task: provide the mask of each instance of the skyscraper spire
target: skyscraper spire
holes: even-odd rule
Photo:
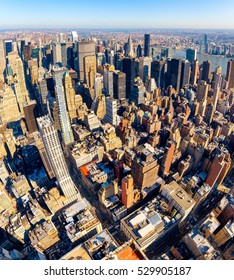
[[[133,57],[134,55],[133,47],[131,34],[130,34],[128,39],[129,51],[128,55],[129,57]]]

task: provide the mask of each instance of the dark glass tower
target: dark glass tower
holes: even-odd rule
[[[167,68],[168,66],[167,70],[166,87],[170,86],[171,85],[174,87],[177,92],[179,92],[180,88],[181,71],[182,65],[182,61],[179,59],[170,59],[169,61],[168,59]]]
[[[140,44],[139,44],[137,48],[137,56],[138,58],[142,57],[142,48]]]
[[[164,88],[165,84],[165,61],[161,60],[162,61],[156,60],[151,63],[151,78],[154,78],[156,82],[156,85],[161,88]]]
[[[206,81],[208,84],[210,81],[210,77],[211,67],[212,65],[210,60],[205,61],[203,62],[202,73],[202,80]]]
[[[25,40],[21,40],[20,50],[21,54],[21,56],[23,56],[23,52],[25,44]]]
[[[186,59],[190,61],[191,64],[195,59],[196,61],[197,56],[197,52],[196,49],[187,49],[186,52]]]
[[[12,41],[10,40],[6,41],[5,42],[5,53],[6,57],[10,52],[12,52],[13,49],[12,45]]]
[[[113,84],[114,98],[119,100],[124,98],[125,100],[126,96],[126,74],[122,72],[118,71],[117,71],[113,73]]]
[[[150,54],[150,34],[145,34],[144,37],[144,56],[149,56]]]
[[[123,71],[126,75],[126,97],[128,100],[131,91],[134,85],[135,73],[135,60],[134,60],[130,58],[124,58],[123,61]]]

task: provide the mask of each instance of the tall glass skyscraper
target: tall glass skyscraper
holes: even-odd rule
[[[144,56],[149,56],[150,54],[150,34],[145,34],[144,37]]]
[[[12,40],[6,40],[5,43],[5,53],[6,57],[11,51],[12,53],[13,48],[12,44]]]
[[[58,65],[53,66],[53,78],[55,82],[55,91],[56,99],[58,106],[58,115],[61,129],[61,133],[64,144],[67,145],[72,142],[74,142],[74,139],[71,127],[71,125],[67,108],[64,89],[63,84],[63,79],[66,74],[67,74],[68,70],[67,68],[63,67],[58,67]]]

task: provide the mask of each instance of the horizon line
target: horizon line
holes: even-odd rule
[[[209,27],[210,28],[202,27],[201,28],[195,27],[15,27],[17,28],[11,27],[1,27],[0,25],[0,31],[15,30],[19,31],[22,30],[53,30],[57,29],[64,30],[75,30],[73,29],[80,30],[197,30],[195,31],[202,30],[213,30],[211,31],[217,30],[221,31],[222,30],[233,30],[234,32],[234,28],[222,28],[217,27],[213,28]]]

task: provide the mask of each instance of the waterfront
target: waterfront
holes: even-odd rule
[[[211,55],[199,53],[197,55],[197,59],[199,60],[199,64],[202,64],[203,61],[210,60],[212,63],[212,71],[216,71],[214,70],[219,66],[223,67],[222,68],[222,73],[226,75],[227,65],[227,64],[230,59],[230,58],[222,56]],[[186,51],[184,50],[173,50],[173,58],[182,59],[186,58]]]

